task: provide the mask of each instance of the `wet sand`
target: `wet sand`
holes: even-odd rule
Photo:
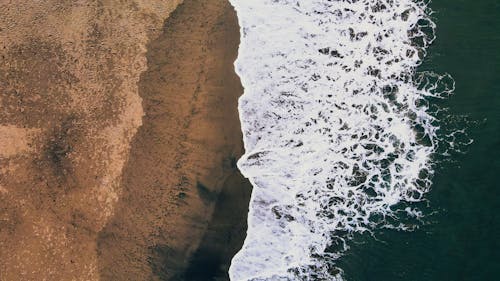
[[[72,2],[49,1],[0,2],[0,198],[0,280],[211,280],[211,275],[223,280],[231,257],[241,245],[244,235],[250,186],[237,170],[234,162],[242,153],[241,134],[237,111],[237,99],[243,92],[233,69],[239,38],[236,16],[228,1],[187,1],[179,6],[180,1],[146,1],[140,0]]]
[[[235,163],[242,153],[242,139],[237,109],[237,98],[242,94],[242,88],[233,68],[239,42],[239,30],[235,13],[227,1],[197,1],[187,0],[179,6],[165,23],[164,32],[155,40],[149,44],[147,53],[148,69],[141,77],[139,85],[145,113],[142,126],[133,140],[130,156],[124,171],[123,183],[124,193],[114,216],[100,235],[99,243],[101,276],[106,280],[138,280],[147,275],[147,280],[184,280],[196,277],[186,277],[183,272],[192,259],[197,260],[200,254],[191,259],[205,236],[204,247],[212,247],[217,254],[209,259],[212,267],[227,266],[230,256],[226,251],[234,253],[239,246],[232,246],[227,242],[234,243],[229,231],[236,231],[241,245],[243,227],[233,230],[234,221],[216,218],[206,234],[219,193],[223,192],[224,197],[219,201],[222,208],[217,213],[239,213],[238,222],[245,222],[250,188],[237,170]],[[242,204],[232,209],[231,203],[232,199]],[[211,266],[202,262],[200,269]],[[192,280],[212,280],[206,277]]]

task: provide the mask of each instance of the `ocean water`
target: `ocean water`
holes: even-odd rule
[[[239,168],[254,186],[249,212],[247,237],[242,249],[233,259],[229,274],[232,280],[496,280],[498,222],[495,180],[491,178],[498,169],[498,111],[494,105],[498,103],[495,67],[498,68],[498,31],[498,3],[490,0],[475,4],[462,1],[441,1],[435,3],[407,0],[261,0],[257,1],[231,0],[238,14],[242,38],[235,67],[245,89],[239,104],[246,153],[238,163]],[[489,52],[481,44],[489,44]]]

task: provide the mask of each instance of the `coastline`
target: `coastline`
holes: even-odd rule
[[[500,24],[495,1],[468,2],[458,6],[452,1],[379,1],[310,2],[229,0],[236,7],[240,29],[232,8],[218,0],[0,1],[0,280],[170,280],[171,281],[233,280],[496,280],[498,276],[500,222],[496,173],[500,168],[497,70],[500,70]],[[425,111],[406,111],[414,106],[431,108],[428,131],[437,130],[437,151],[429,158],[430,170],[400,164],[414,157],[419,150],[403,150],[420,145],[420,134],[416,140],[407,141],[413,134],[396,122],[426,116]],[[446,75],[457,91],[449,101],[415,95],[420,91],[406,84],[411,73],[451,73]],[[428,58],[401,75],[387,75],[386,66],[406,62],[421,50],[411,50],[415,42],[423,40],[431,33],[439,38],[428,51]],[[416,189],[405,188],[414,182],[409,178],[401,184],[392,184],[414,171]],[[321,139],[328,140],[315,132],[329,132],[330,141],[322,152]],[[239,58],[232,67],[237,51],[237,29],[242,33]],[[422,25],[423,38],[412,37]],[[395,21],[399,17],[412,26],[396,31],[407,24]],[[283,121],[299,117],[291,127]],[[410,46],[392,45],[406,41]]]

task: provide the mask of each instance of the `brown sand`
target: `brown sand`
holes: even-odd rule
[[[0,262],[0,280],[170,280],[182,275],[194,252],[209,245],[224,245],[219,239],[230,234],[231,227],[221,217],[228,206],[245,210],[248,194],[235,191],[248,185],[235,168],[234,161],[243,153],[235,99],[242,93],[238,79],[232,71],[239,37],[234,11],[225,0],[185,1],[162,26],[165,20],[182,0],[20,1],[0,0]],[[237,234],[218,256],[223,267],[240,243],[243,215],[232,215],[228,220],[239,225]],[[222,195],[213,223],[209,224],[221,189]],[[230,205],[238,199],[243,200],[243,206]]]

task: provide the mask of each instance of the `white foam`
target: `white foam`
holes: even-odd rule
[[[246,91],[238,102],[246,152],[237,165],[254,186],[248,220],[249,227],[243,248],[233,259],[230,271],[231,280],[341,280],[341,270],[333,268],[335,262],[348,247],[347,242],[352,233],[370,231],[377,227],[408,228],[397,219],[401,213],[418,218],[422,214],[411,205],[421,200],[429,188],[433,171],[430,159],[436,148],[437,121],[429,112],[427,97],[440,97],[450,93],[451,89],[444,76],[416,75],[415,70],[425,55],[425,49],[433,40],[434,23],[428,19],[428,11],[425,3],[405,0],[230,0],[237,11],[241,28],[241,44],[235,68]]]

